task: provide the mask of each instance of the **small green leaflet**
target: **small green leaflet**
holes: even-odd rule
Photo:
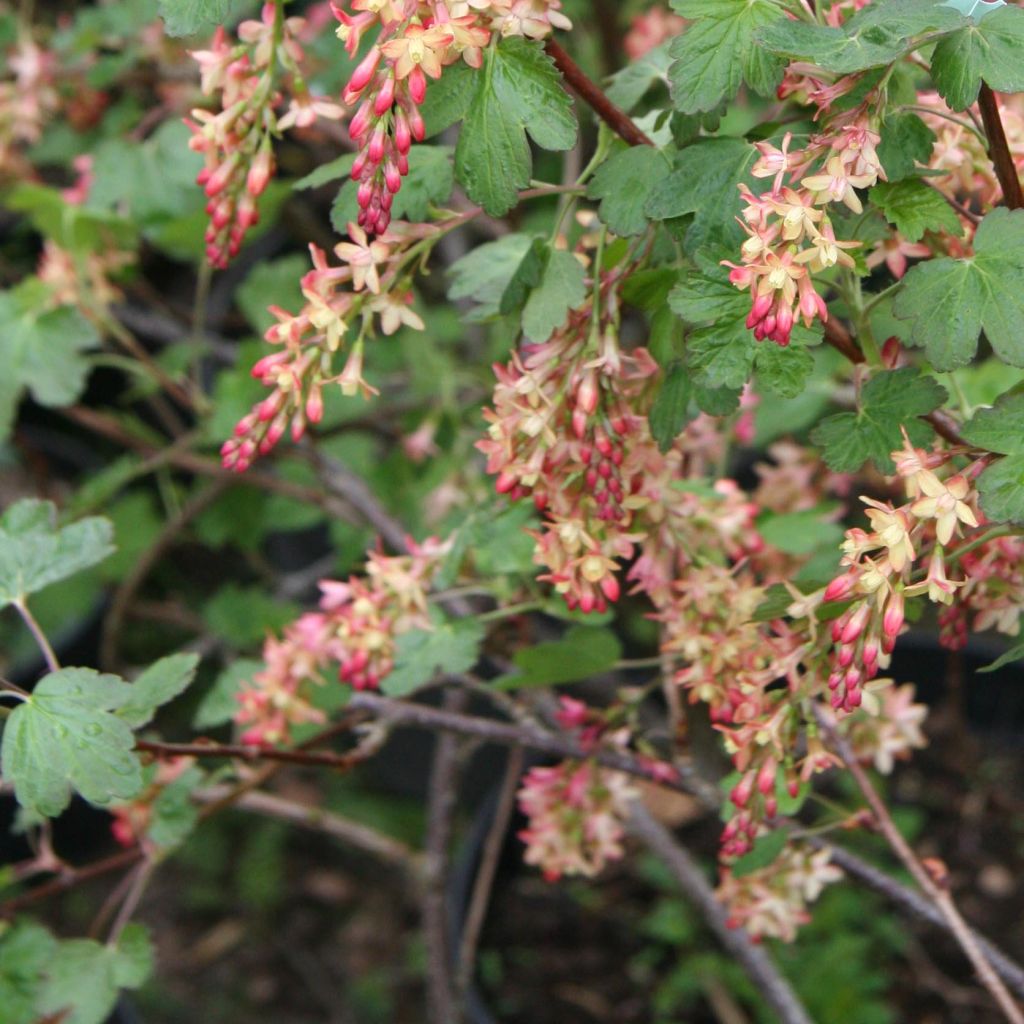
[[[743,239],[743,231],[735,221],[742,205],[737,185],[742,183],[752,187],[756,194],[761,186],[749,173],[759,154],[754,146],[742,139],[720,137],[701,141],[682,150],[675,158],[673,172],[653,182],[644,209],[645,216],[654,220],[664,220],[692,213],[695,219],[686,232],[684,248],[689,255],[710,245],[728,246]]]
[[[452,264],[448,271],[450,282],[448,298],[454,302],[470,298],[476,305],[463,318],[472,322],[483,321],[499,315],[501,304],[507,288],[533,241],[528,235],[513,233],[478,247]]]
[[[455,65],[446,68],[440,79],[429,82],[425,99],[419,110],[424,121],[426,137],[432,137],[464,119],[475,96],[477,85],[477,71],[462,61]]]
[[[789,837],[788,830],[778,828],[762,836],[757,838],[752,849],[747,853],[736,860],[731,866],[730,870],[735,877],[744,877],[768,866],[773,863],[785,847]]]
[[[777,55],[814,64],[835,74],[850,74],[890,64],[915,47],[911,38],[925,32],[954,30],[963,23],[962,15],[937,0],[891,0],[883,4],[875,4],[850,18],[840,29],[787,20],[759,29],[754,35],[758,43]]]
[[[230,583],[220,589],[201,609],[201,615],[211,632],[223,640],[235,650],[257,647],[263,642],[268,632],[280,629],[296,618],[300,610],[296,604],[277,600],[264,589],[256,586],[245,587]]]
[[[757,29],[782,20],[785,16],[782,6],[770,0],[673,0],[672,6],[677,13],[693,22],[670,46],[670,54],[674,59],[669,71],[670,88],[676,109],[686,114],[713,110],[724,100],[732,99],[744,81],[761,95],[770,95],[781,81],[784,64],[782,60],[754,42],[754,34]]]
[[[442,621],[430,630],[414,630],[400,635],[396,640],[394,669],[381,681],[381,691],[390,697],[403,697],[432,680],[438,672],[457,674],[468,671],[476,664],[485,633],[483,626],[471,619],[451,623]]]
[[[908,242],[918,242],[927,231],[944,231],[957,236],[962,235],[962,227],[956,214],[938,191],[919,179],[909,178],[893,183],[882,182],[870,190],[870,199]]]
[[[997,208],[984,218],[974,238],[975,256],[960,260],[947,257],[929,260],[910,269],[892,307],[897,318],[913,321],[909,336],[910,343],[923,346],[930,362],[938,371],[950,370],[969,363],[976,353],[978,338],[982,327],[998,357],[1013,366],[1024,366],[1024,212]]]
[[[153,965],[153,948],[146,929],[141,924],[131,923],[123,931],[116,946],[105,945],[90,939],[74,939],[60,942],[47,969],[36,1007],[37,1014],[58,1016],[62,1024],[103,1024],[116,1002],[119,990],[123,988],[135,989],[140,987],[150,975]]]
[[[108,519],[97,517],[86,518],[63,528],[56,528],[56,507],[50,502],[33,499],[24,499],[9,507],[0,518],[0,608],[23,599],[34,592],[100,562],[114,551],[112,540],[112,525]]]
[[[36,283],[31,278],[15,291],[0,292],[0,364],[5,369],[0,382],[0,441],[8,437],[19,403],[27,390],[41,406],[59,407],[73,404],[84,391],[90,367],[83,353],[98,346],[99,338],[93,325],[76,310],[69,307],[47,309],[32,287]]]
[[[36,1024],[38,1017],[36,1010],[38,995],[58,945],[57,940],[41,925],[29,919],[20,919],[4,930],[5,926],[0,923],[0,1004],[3,1008],[5,1024]]]
[[[232,6],[232,0],[159,0],[159,13],[164,20],[166,33],[171,37],[189,36],[226,21]]]
[[[631,62],[612,76],[606,94],[612,102],[627,112],[631,111],[655,84],[662,83],[667,87],[669,82],[668,72],[672,61],[670,53],[671,40],[658,46]]]
[[[621,645],[615,634],[607,629],[581,625],[572,625],[561,640],[521,649],[513,658],[519,672],[501,677],[494,685],[501,690],[515,690],[528,687],[562,684],[590,677],[611,669],[621,656]]]
[[[997,92],[1012,93],[1024,91],[1024,11],[1016,6],[1006,6],[976,23],[972,22],[937,42],[932,58],[931,73],[937,89],[950,107],[956,111],[964,110],[977,100],[982,80]]]
[[[228,666],[219,674],[212,686],[203,696],[193,718],[193,727],[198,730],[206,729],[222,725],[232,720],[238,709],[237,696],[243,684],[250,681],[256,673],[263,670],[265,664],[254,659],[239,659]]]
[[[529,293],[522,311],[522,331],[531,342],[539,343],[546,341],[556,329],[564,324],[570,310],[579,307],[586,299],[585,269],[572,253],[547,247],[547,254],[544,260],[539,280]]]
[[[822,448],[826,463],[836,472],[856,472],[870,458],[882,473],[891,473],[895,470],[889,453],[902,447],[901,427],[905,427],[912,442],[919,445],[926,444],[931,435],[931,428],[916,418],[938,408],[948,398],[945,389],[931,378],[922,376],[915,368],[905,367],[889,372],[878,373],[861,391],[858,412],[846,412],[831,416],[820,422],[811,435],[812,442]]]
[[[599,167],[588,188],[588,198],[601,200],[598,211],[600,217],[613,233],[622,237],[637,235],[646,229],[648,222],[644,209],[652,190],[670,173],[671,166],[665,154],[651,146],[634,146],[614,153]]]
[[[977,670],[980,673],[989,673],[994,672],[1007,665],[1024,659],[1024,642],[1012,646],[991,663]]]
[[[15,707],[5,725],[0,753],[4,777],[13,784],[18,802],[33,812],[50,817],[58,815],[70,803],[71,787],[92,803],[102,805],[133,798],[142,788],[141,766],[134,752],[134,735],[128,723],[111,713],[127,705],[132,698],[132,687],[114,675],[102,675],[88,668],[67,668],[47,675],[37,685],[29,698]]]
[[[1024,524],[1024,393],[1009,393],[1000,397],[993,408],[979,410],[963,428],[963,436],[971,445],[1006,456],[989,464],[978,479],[977,485],[983,510],[988,519],[998,522],[1007,521]]]
[[[104,210],[68,203],[57,189],[29,182],[22,182],[4,197],[5,206],[25,214],[39,233],[56,242],[62,247],[80,254],[88,253],[103,245],[115,244],[125,248],[133,248],[137,238],[137,228],[131,221]],[[191,154],[185,160],[187,167],[192,165]]]
[[[117,716],[135,729],[150,723],[157,708],[168,702],[185,690],[193,680],[199,661],[198,655],[191,653],[179,653],[162,658],[147,669],[131,685],[131,696],[117,708]]]
[[[926,164],[931,156],[936,136],[917,114],[907,111],[897,111],[887,115],[881,130],[881,140],[877,152],[891,184],[916,174],[917,163]]]
[[[561,85],[560,75],[539,44],[516,37],[504,39],[495,49],[487,51],[484,68],[475,76],[475,92],[466,112],[455,155],[455,175],[470,198],[492,216],[501,216],[517,203],[517,191],[529,185],[532,163],[527,132],[537,145],[549,150],[567,150],[575,144],[577,129],[570,98]]]
[[[758,532],[769,545],[791,555],[806,555],[825,548],[833,550],[839,546],[843,537],[843,528],[837,523],[825,517],[835,509],[820,507],[782,514],[767,513],[758,519]],[[787,593],[786,608],[794,600]]]
[[[152,811],[147,833],[148,839],[163,851],[175,849],[190,835],[198,820],[198,808],[192,799],[192,794],[202,783],[204,776],[202,770],[193,765],[171,783],[162,788],[152,804]]]
[[[689,374],[684,365],[678,359],[670,365],[665,375],[649,414],[649,425],[651,433],[661,452],[667,452],[690,418],[688,412],[690,404],[691,386]]]

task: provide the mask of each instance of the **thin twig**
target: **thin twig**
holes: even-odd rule
[[[374,829],[322,808],[304,804],[262,791],[250,791],[232,802],[236,809],[282,820],[308,830],[327,835],[373,856],[403,871],[416,873],[418,854],[406,845]],[[233,787],[215,786],[193,792],[192,797],[197,803],[206,804],[219,801],[231,793]]]
[[[131,882],[124,900],[113,923],[108,939],[108,945],[115,945],[136,911],[148,884],[155,870],[157,862],[149,857],[145,857],[135,870]]]
[[[54,651],[41,627],[30,611],[24,598],[11,602],[31,633],[42,654],[50,672],[57,672],[60,668],[60,664]]]
[[[754,943],[743,929],[729,927],[726,913],[700,868],[674,838],[668,830],[655,819],[640,801],[633,801],[627,824],[628,831],[643,842],[669,869],[686,895],[699,909],[708,925],[728,952],[733,956],[784,1024],[813,1024],[812,1019],[787,981],[780,973],[764,948]]]
[[[177,743],[136,740],[136,750],[151,753],[158,757],[178,757],[182,756],[228,758],[251,762],[267,761],[291,764],[348,770],[364,758],[350,754],[337,754],[322,752],[256,747],[237,744],[231,745],[204,742],[186,743]]]
[[[996,97],[989,85],[982,81],[979,94],[978,103],[988,143],[989,154],[1002,190],[1005,205],[1011,209],[1024,208],[1024,194],[1009,145],[999,111]]]
[[[856,782],[870,808],[881,833],[921,889],[935,905],[977,972],[979,979],[993,997],[1008,1020],[1016,1024],[1024,1024],[1024,1016],[980,947],[973,933],[961,915],[946,887],[937,882],[917,857],[898,829],[887,808],[845,739],[823,713],[818,711],[816,717],[823,732]]]
[[[427,831],[424,854],[424,886],[422,900],[422,921],[427,950],[427,1017],[434,1024],[452,1024],[462,1018],[453,983],[447,899],[447,884],[450,846],[457,799],[463,742],[456,733],[446,732],[437,738],[430,779],[427,806]],[[458,689],[449,689],[444,696],[445,710],[455,714],[464,705],[466,695]]]
[[[523,751],[521,747],[512,747],[508,754],[505,772],[493,818],[484,845],[463,927],[456,970],[456,987],[460,1000],[464,998],[472,980],[480,936],[486,916],[502,850],[507,836],[509,825],[515,806],[515,799],[523,767]]]

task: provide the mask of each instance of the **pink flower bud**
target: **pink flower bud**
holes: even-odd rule
[[[399,153],[407,154],[411,147],[411,133],[408,119],[403,110],[399,109],[395,113],[394,130],[394,137],[395,145]]]
[[[887,604],[883,619],[883,630],[886,636],[895,639],[899,632],[904,620],[904,599],[902,590],[895,590],[891,596]]]
[[[607,575],[601,579],[600,586],[602,591],[608,600],[614,603],[619,599],[620,593],[620,586],[617,578],[613,575]]]
[[[393,76],[388,76],[384,81],[379,90],[373,104],[374,113],[379,117],[384,115],[391,107],[394,101],[395,87],[395,80]]]
[[[407,79],[409,94],[414,103],[418,105],[422,103],[425,97],[426,89],[426,78],[421,68],[417,66],[412,71]]]
[[[753,790],[755,778],[754,773],[750,772],[742,777],[740,781],[732,790],[730,796],[731,801],[736,807],[741,809],[745,807],[748,803]]]
[[[757,776],[757,788],[764,796],[774,791],[775,784],[775,763],[773,759],[768,759],[760,769]]]
[[[374,130],[367,149],[369,162],[374,165],[378,165],[383,158],[386,137],[383,128],[379,127]]]
[[[846,573],[833,579],[824,592],[823,597],[823,602],[830,602],[842,600],[849,596],[852,593],[858,577],[855,573]]]
[[[265,190],[273,172],[273,153],[269,142],[262,144],[249,170],[246,181],[246,188],[251,196],[259,196]]]
[[[349,132],[350,136],[353,140],[358,142],[368,129],[370,121],[370,114],[372,107],[370,100],[366,100],[360,106],[356,113],[349,122]],[[355,167],[353,167],[353,173],[355,177]]]
[[[381,57],[381,50],[374,45],[352,73],[346,88],[346,94],[358,94],[366,87],[377,68]]]
[[[844,627],[842,631],[840,639],[843,644],[851,644],[861,635],[870,613],[869,607],[865,602],[858,607]]]
[[[390,193],[394,194],[400,190],[402,182],[401,177],[397,166],[389,160],[385,163],[384,172],[385,184]]]

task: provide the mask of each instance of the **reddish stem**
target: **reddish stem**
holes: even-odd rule
[[[247,761],[276,761],[285,763],[324,767],[332,767],[345,770],[350,768],[361,759],[355,755],[267,748],[245,745],[228,745],[209,742],[174,743],[137,740],[135,748],[162,758],[183,756],[229,758]]]
[[[562,74],[566,82],[614,132],[630,145],[653,145],[652,140],[638,128],[629,116],[612,102],[607,96],[583,71],[572,58],[553,38],[549,38],[545,45],[547,51]]]
[[[1024,193],[1008,143],[995,95],[990,87],[984,81],[981,86],[978,101],[982,120],[988,140],[989,154],[1002,189],[1005,205],[1011,209],[1024,208]]]

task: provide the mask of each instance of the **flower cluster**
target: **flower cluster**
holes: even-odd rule
[[[296,37],[305,23],[301,18],[283,18],[283,4],[278,1],[264,4],[260,20],[244,20],[238,27],[238,44],[230,42],[223,27],[218,28],[208,49],[191,53],[200,68],[203,94],[218,95],[219,110],[194,109],[186,123],[192,133],[190,148],[204,155],[205,164],[197,179],[208,197],[207,210],[210,220],[206,235],[207,257],[212,266],[223,267],[239,252],[245,234],[258,220],[257,200],[274,174],[273,137],[289,127],[310,125],[318,116],[334,119],[342,117],[342,107],[309,93],[298,70],[304,54]],[[281,69],[290,74],[291,100],[287,112],[278,117],[275,109],[282,99],[278,90]]]
[[[629,802],[638,794],[623,774],[605,769],[590,761],[569,760],[550,767],[535,767],[525,775],[518,796],[519,808],[528,820],[527,827],[518,834],[526,845],[525,861],[541,868],[546,879],[553,881],[565,875],[594,876],[610,861],[620,859],[623,853],[623,820],[628,812]]]
[[[905,440],[904,448],[892,454],[896,468],[905,485],[909,500],[900,507],[863,497],[872,531],[856,528],[847,531],[841,563],[847,569],[822,592],[824,602],[849,602],[845,610],[831,622],[830,635],[834,646],[828,684],[834,709],[849,711],[861,705],[863,683],[887,665],[905,619],[905,599],[926,592],[931,601],[948,605],[963,582],[948,579],[944,552],[963,527],[978,527],[977,495],[967,474],[957,471],[941,479],[934,470],[949,466],[952,456],[948,451],[925,452]],[[924,557],[929,567],[923,579],[915,571]]]
[[[814,851],[807,846],[790,843],[771,864],[737,878],[728,868],[723,868],[716,895],[730,910],[728,922],[731,927],[743,927],[754,938],[776,938],[787,942],[793,940],[799,927],[809,920],[807,904],[816,900],[825,886],[842,878],[842,871],[830,862],[830,852],[826,849]]]
[[[368,557],[365,576],[342,581],[322,581],[319,611],[305,613],[285,629],[281,638],[268,637],[264,646],[264,668],[239,692],[235,722],[242,727],[241,742],[256,745],[272,745],[287,742],[293,726],[324,721],[324,714],[314,703],[314,687],[325,683],[332,668],[338,680],[357,689],[375,689],[393,667],[395,638],[410,630],[431,628],[426,596],[433,575],[448,547],[432,539],[419,546],[409,543],[410,555],[390,557],[372,551]]]
[[[337,33],[351,56],[355,55],[365,34],[376,28],[377,38],[353,72],[342,96],[346,104],[357,107],[348,128],[358,152],[351,174],[358,183],[359,225],[369,233],[384,233],[390,222],[393,199],[408,171],[408,155],[413,141],[421,141],[425,130],[419,107],[425,97],[428,80],[440,78],[444,67],[463,60],[472,67],[481,67],[484,49],[494,33],[542,38],[554,27],[569,28],[571,23],[560,12],[561,0],[353,0],[349,4],[331,3],[339,24]]]
[[[5,65],[10,76],[0,80],[0,178],[26,176],[26,165],[20,154],[20,147],[38,141],[45,123],[59,106],[60,98],[55,85],[57,59],[55,54],[42,48],[28,36],[23,36],[6,56]]]
[[[275,306],[269,308],[277,321],[265,333],[265,339],[279,349],[256,362],[251,374],[272,392],[238,422],[233,436],[221,446],[223,466],[243,472],[257,456],[269,453],[289,428],[294,441],[302,437],[309,423],[318,423],[323,415],[323,390],[334,383],[345,396],[375,392],[362,377],[364,341],[377,328],[387,336],[405,325],[422,331],[424,323],[410,307],[412,295],[407,263],[416,257],[418,241],[431,246],[440,234],[430,226],[412,226],[396,221],[390,232],[371,241],[359,226],[349,224],[349,240],[335,245],[334,254],[342,263],[332,267],[322,249],[310,244],[313,267],[301,280],[305,305],[296,315]],[[353,323],[358,325],[358,332],[341,373],[335,372],[334,357]]]

